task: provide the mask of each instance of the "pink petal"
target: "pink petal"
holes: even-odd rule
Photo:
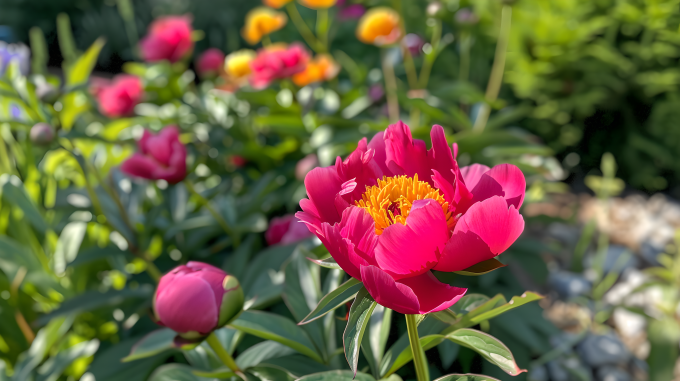
[[[506,200],[508,205],[514,205],[516,209],[520,208],[524,198],[526,186],[526,182],[523,174],[519,168],[511,164],[501,164],[494,167],[482,175],[474,188],[468,186],[472,191],[473,197],[473,202],[482,201],[494,196],[501,196]]]
[[[463,177],[463,179],[468,189],[473,189],[478,183],[482,175],[491,169],[485,165],[475,163],[469,166],[463,167],[459,169]]]
[[[173,153],[173,142],[178,141],[179,131],[174,126],[170,126],[161,130],[158,135],[149,137],[145,142],[146,152],[155,158],[159,162],[164,165],[169,165],[170,159]]]
[[[164,325],[180,333],[195,331],[202,333],[208,333],[217,325],[218,317],[218,307],[215,301],[215,296],[212,288],[206,281],[198,277],[183,276],[174,278],[172,285],[161,289],[157,292],[155,304],[157,314]]]
[[[457,223],[451,238],[446,245],[438,263],[433,269],[448,272],[462,270],[480,262],[490,259],[505,251],[521,234],[524,228],[524,220],[513,204],[509,207],[504,199],[498,196],[494,196],[490,198],[472,205]]]
[[[265,233],[265,238],[268,245],[273,245],[281,242],[282,239],[289,229],[292,221],[296,219],[294,215],[284,215],[286,216],[272,218],[269,224],[269,227]]]
[[[465,293],[468,289],[453,287],[440,282],[429,271],[421,275],[399,281],[395,281],[385,272],[374,266],[361,266],[361,273],[364,285],[369,293],[378,303],[399,313],[406,314],[423,314],[440,311],[449,307],[457,302]]]
[[[439,257],[449,237],[449,233],[444,213],[441,206],[436,201],[429,199],[415,201],[404,225],[397,223],[387,227],[379,238],[375,253],[376,261],[382,270],[388,273],[396,280],[421,274],[429,270],[437,264]]]
[[[305,224],[300,221],[295,217],[290,223],[288,231],[284,235],[281,240],[281,244],[285,245],[296,242],[311,236],[312,234],[308,229]]]
[[[133,153],[126,161],[122,163],[121,167],[121,171],[129,175],[136,177],[153,180],[155,177],[154,172],[158,169],[159,165],[151,159],[139,153]]]
[[[368,144],[367,148],[374,151],[374,159],[377,164],[380,168],[384,176],[390,177],[395,175],[387,168],[386,149],[384,137],[384,132],[382,131],[375,135]]]
[[[343,162],[339,156],[336,160],[335,168],[339,177],[345,181],[342,193],[343,197],[348,203],[353,204],[356,200],[361,199],[361,195],[365,192],[367,187],[377,185],[377,179],[382,178],[383,174],[378,164],[374,159],[375,152],[367,149],[366,138],[360,140],[357,149],[350,154]],[[351,184],[351,189],[347,186]]]
[[[440,174],[437,170],[433,169],[433,173],[432,178],[434,185],[444,197],[445,200],[451,205],[455,205],[456,188],[454,184],[450,182]]]
[[[340,215],[336,209],[334,200],[341,188],[343,181],[338,175],[335,167],[317,167],[310,171],[305,178],[304,182],[308,197],[312,202],[317,210],[317,215],[321,221],[333,224],[340,221]]]

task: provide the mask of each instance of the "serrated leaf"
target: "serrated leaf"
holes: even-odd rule
[[[483,261],[465,269],[460,271],[453,272],[460,275],[471,276],[478,276],[483,275],[500,268],[507,266],[495,258],[488,259],[490,260]]]
[[[364,333],[370,317],[377,304],[364,287],[362,287],[357,294],[355,299],[350,309],[347,324],[343,336],[343,342],[345,355],[352,373],[356,375],[360,349]]]
[[[307,375],[300,378],[296,381],[353,381],[351,380],[360,381],[376,381],[371,375],[359,372],[355,375],[352,371],[342,370],[334,370],[330,371],[324,372]]]
[[[332,257],[330,257],[323,259],[316,259],[308,257],[307,258],[308,260],[322,267],[328,268],[331,269],[342,269]]]
[[[306,324],[319,318],[334,310],[350,301],[359,291],[364,285],[358,280],[354,278],[350,278],[350,279],[322,298],[316,308],[312,311],[303,319],[297,324],[301,325]]]
[[[132,347],[130,354],[121,360],[123,362],[127,362],[152,356],[168,349],[174,348],[174,339],[177,334],[172,330],[168,328],[163,328],[154,331],[146,335]]]
[[[259,311],[252,311],[248,310],[243,312],[236,320],[229,324],[231,327],[267,340],[272,340],[288,346],[306,355],[319,362],[323,362],[318,350],[304,331],[292,321],[282,316],[267,312]]]
[[[433,381],[501,381],[495,378],[483,375],[469,374],[450,374],[439,378]]]

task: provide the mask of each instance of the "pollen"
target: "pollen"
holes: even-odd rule
[[[454,228],[456,220],[449,209],[449,205],[437,189],[432,188],[428,183],[418,180],[417,174],[413,177],[402,176],[390,177],[382,177],[376,186],[367,187],[361,199],[356,201],[355,205],[367,211],[375,221],[375,231],[377,235],[381,235],[384,229],[393,224],[398,223],[405,225],[412,206],[416,200],[431,199],[441,204],[450,231]]]

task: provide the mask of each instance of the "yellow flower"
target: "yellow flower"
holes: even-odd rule
[[[239,79],[247,76],[251,73],[250,62],[255,58],[256,54],[253,50],[245,49],[230,53],[225,60],[225,71],[230,78]]]
[[[371,9],[365,13],[359,21],[356,32],[357,38],[364,43],[371,44],[378,46],[388,45],[397,42],[402,36],[400,25],[400,17],[397,12],[390,8],[381,7]]]
[[[251,45],[257,44],[264,36],[269,34],[282,28],[286,25],[287,19],[286,15],[270,8],[263,7],[259,7],[250,11],[246,16],[246,20],[244,28],[242,30],[242,36]]]
[[[263,4],[269,7],[279,9],[281,8],[293,0],[263,0]]]
[[[299,0],[302,5],[313,9],[323,9],[332,7],[336,2],[338,0]]]
[[[316,56],[313,60],[308,63],[304,71],[296,74],[292,77],[294,83],[299,86],[305,86],[315,82],[319,82],[331,79],[336,76],[340,69],[339,65],[335,62],[331,56],[325,54],[321,54]]]

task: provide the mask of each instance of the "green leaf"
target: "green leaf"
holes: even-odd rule
[[[478,315],[471,319],[471,323],[475,325],[480,322],[493,318],[507,311],[521,306],[534,301],[539,300],[544,297],[540,295],[532,292],[526,292],[519,296],[514,296],[509,302],[502,305],[491,310]]]
[[[226,367],[222,367],[220,368],[208,371],[198,370],[192,370],[192,373],[197,376],[209,378],[225,379],[229,379],[237,375],[230,369]]]
[[[210,380],[209,378],[205,378],[194,374],[194,369],[187,365],[174,363],[163,365],[156,369],[147,381],[195,381]]]
[[[457,303],[447,309],[433,313],[431,315],[441,321],[450,324],[454,324],[461,316],[466,314],[490,300],[489,297],[481,294],[467,294],[460,299]]]
[[[56,381],[62,374],[66,368],[79,358],[93,355],[99,347],[99,340],[93,338],[93,340],[82,342],[75,345],[64,350],[59,351],[55,356],[47,360],[38,370],[38,375],[35,381]]]
[[[319,354],[317,349],[303,330],[292,321],[282,316],[267,312],[259,311],[252,311],[248,310],[243,312],[230,326],[249,334],[268,340],[272,340],[288,346],[306,355],[319,362],[324,362]]]
[[[650,353],[647,360],[650,372],[649,379],[653,381],[662,380],[669,380],[673,379],[674,370],[680,353],[678,346],[678,342],[680,339],[680,326],[677,321],[670,317],[659,320],[651,319],[648,329],[648,336],[650,341],[651,347]]]
[[[99,38],[89,47],[87,51],[76,60],[74,64],[69,67],[66,73],[66,86],[71,87],[85,83],[88,79],[97,61],[99,54],[105,43],[104,38]]]
[[[163,352],[154,356],[122,364],[121,359],[126,356],[131,352],[132,348],[142,337],[136,337],[124,340],[105,349],[100,349],[95,355],[94,361],[90,365],[88,369],[94,376],[97,381],[117,381],[121,380],[130,381],[148,381],[149,376],[152,371],[166,360],[170,352]]]
[[[264,361],[271,359],[285,356],[296,353],[293,349],[289,347],[274,341],[267,340],[250,347],[241,353],[235,360],[240,369],[246,369],[257,365]]]
[[[370,317],[377,304],[363,286],[359,291],[350,309],[347,324],[343,336],[344,352],[352,373],[356,375],[360,349],[364,333]]]
[[[500,380],[488,376],[472,374],[450,374],[439,378],[433,381],[500,381]]]
[[[379,305],[377,305],[372,313],[361,344],[364,355],[368,362],[374,376],[379,377],[379,365],[381,364],[383,356],[385,352],[385,348],[391,325],[392,310]]]
[[[303,355],[296,353],[296,354],[274,358],[269,359],[258,365],[271,365],[284,368],[289,372],[293,374],[297,377],[301,377],[308,374],[323,372],[331,369],[327,366],[319,363]]]
[[[312,262],[322,267],[333,269],[342,269],[332,257],[330,257],[323,259],[318,259],[310,258],[308,257],[307,259]]]
[[[445,336],[449,340],[473,350],[490,362],[496,365],[510,375],[515,376],[526,371],[518,367],[511,352],[504,344],[494,337],[483,332],[467,328],[463,328],[453,332]]]
[[[172,330],[168,328],[161,328],[163,329],[156,330],[143,337],[132,349],[129,355],[121,360],[123,362],[127,362],[152,356],[168,349],[174,348],[174,339],[177,334]]]
[[[62,275],[66,269],[67,264],[75,260],[86,232],[87,223],[80,221],[75,221],[67,224],[62,231],[59,237],[53,257],[53,268],[56,274]]]
[[[15,366],[13,379],[18,380],[28,380],[31,373],[44,359],[52,348],[69,330],[73,322],[73,316],[56,318],[52,320],[36,334],[36,336],[27,352],[25,357],[19,362]]]
[[[267,381],[291,381],[296,378],[290,373],[281,367],[270,365],[261,365],[247,369],[247,373],[249,373],[255,376],[260,380]]]
[[[350,278],[350,279],[322,298],[314,310],[309,313],[305,318],[300,321],[299,325],[306,324],[319,318],[347,303],[356,295],[363,286],[363,284],[358,280],[354,278]]]
[[[324,372],[307,375],[300,378],[296,381],[350,381],[354,380],[359,381],[376,381],[371,375],[359,372],[355,374],[354,372],[346,370],[334,370],[330,371]]]
[[[508,266],[499,261],[495,258],[491,258],[493,259],[486,260],[460,271],[453,272],[460,275],[471,276],[477,276],[486,274],[499,268]]]
[[[50,228],[37,208],[31,200],[25,190],[23,184],[19,178],[12,175],[5,174],[0,177],[1,192],[3,204],[11,205],[20,208],[23,212],[26,219],[37,231],[43,234]]]

